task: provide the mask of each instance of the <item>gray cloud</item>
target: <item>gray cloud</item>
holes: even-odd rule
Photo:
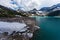
[[[21,9],[27,11],[25,10],[30,10],[34,8],[39,9],[42,7],[51,6],[55,4],[60,3],[60,0],[12,0],[14,1],[8,0],[0,0],[0,5],[1,5],[12,8],[13,9],[19,9],[17,8],[21,7]],[[14,2],[15,2],[15,4],[11,4]]]

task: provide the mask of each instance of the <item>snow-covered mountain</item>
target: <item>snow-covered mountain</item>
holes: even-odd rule
[[[44,7],[40,9],[40,11],[44,11],[48,12],[58,10],[60,10],[60,3],[57,4],[50,7]]]

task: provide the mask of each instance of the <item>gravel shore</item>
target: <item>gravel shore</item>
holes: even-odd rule
[[[0,33],[0,40],[30,40],[33,36],[34,34],[33,33],[37,30],[41,28],[37,26],[36,22],[33,18],[27,17],[15,17],[13,18],[0,18],[0,21],[7,22],[15,22],[24,23],[28,26],[24,27],[28,29],[25,31],[19,32],[20,31],[15,32],[17,31],[13,31],[9,36],[8,33],[9,32],[6,32]]]

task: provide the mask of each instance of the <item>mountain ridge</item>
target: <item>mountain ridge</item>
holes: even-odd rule
[[[50,7],[44,7],[40,9],[40,11],[44,11],[49,12],[55,9],[60,8],[60,3],[57,4]]]

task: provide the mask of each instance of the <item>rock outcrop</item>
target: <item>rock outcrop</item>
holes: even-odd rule
[[[10,34],[7,32],[0,33],[0,40],[30,40],[33,36],[34,34],[33,33],[37,30],[41,28],[36,25],[36,21],[34,19],[26,17],[22,17],[18,18],[14,17],[16,18],[0,18],[0,21],[7,22],[14,22],[25,23],[27,25],[22,29],[26,29],[27,30],[17,31],[12,30],[14,31]],[[18,29],[17,28],[17,30],[18,30]]]

